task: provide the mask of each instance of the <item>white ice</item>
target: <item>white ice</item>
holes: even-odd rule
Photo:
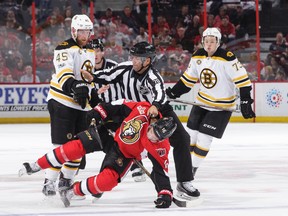
[[[179,208],[173,204],[169,209],[156,209],[153,202],[156,196],[152,182],[147,178],[146,182],[135,183],[129,173],[126,179],[110,192],[106,192],[97,203],[93,205],[91,196],[86,196],[85,200],[73,200],[68,208],[64,207],[58,196],[53,199],[44,198],[41,192],[44,175],[43,170],[31,176],[18,177],[17,173],[23,162],[33,162],[52,148],[50,141],[50,129],[49,124],[0,124],[0,162],[1,166],[0,173],[0,215],[39,215],[59,215],[63,216],[70,215],[103,215],[132,216],[161,215],[170,216],[174,215],[189,216],[281,216],[288,216],[288,124],[242,123],[230,123],[222,139],[214,139],[210,152],[199,170],[194,181],[194,186],[200,190],[203,204],[190,208]],[[87,155],[87,168],[78,174],[77,180],[82,180],[89,176],[97,174],[104,154],[99,152]],[[174,161],[170,153],[170,175],[173,188],[176,186],[175,177]],[[151,164],[147,158],[143,164],[151,171]]]

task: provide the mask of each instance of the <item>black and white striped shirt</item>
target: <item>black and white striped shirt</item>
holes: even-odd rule
[[[115,83],[115,84],[110,83],[109,85],[110,85],[109,89],[100,95],[98,96],[105,102],[110,102],[116,100],[121,99],[124,97],[121,87],[119,83]],[[94,74],[97,75],[98,71],[101,71],[105,69],[110,69],[116,66],[117,64],[118,63],[110,59],[107,59],[103,58],[103,63],[101,68],[99,69],[95,69],[94,67]],[[95,82],[94,84],[96,89],[98,90],[99,89],[103,86],[103,84]]]
[[[131,61],[127,61],[119,64],[115,67],[111,69],[100,71],[98,71],[96,76],[94,76],[94,82],[103,83],[103,84],[112,83],[116,83],[120,84],[122,90],[124,95],[124,98],[135,101],[147,101],[159,108],[162,105],[167,101],[167,99],[165,91],[164,82],[160,74],[157,70],[150,66],[143,74],[139,75],[133,70],[133,66]]]

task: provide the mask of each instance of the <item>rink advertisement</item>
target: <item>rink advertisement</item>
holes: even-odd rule
[[[4,85],[0,84],[0,123],[36,122],[49,122],[49,114],[47,110],[47,104],[46,99],[49,89],[49,84],[26,84]],[[288,122],[288,83],[254,83],[253,86],[252,95],[255,101],[253,108],[256,112],[256,118],[254,119],[245,120],[240,113],[233,112],[231,121],[238,122],[253,122],[251,121],[260,122]],[[184,122],[187,121],[192,105],[175,102],[170,102],[179,119]],[[197,83],[190,92],[181,96],[181,100],[194,102],[198,87]],[[175,85],[173,83],[165,83],[166,87]]]
[[[27,119],[34,118],[32,119],[44,118],[48,118],[49,116],[47,109],[47,104],[46,99],[49,89],[49,84],[39,84],[33,85],[29,84],[17,85],[0,85],[0,122],[5,122],[5,118],[6,120],[14,122],[13,120]]]

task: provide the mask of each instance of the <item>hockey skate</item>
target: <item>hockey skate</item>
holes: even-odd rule
[[[64,188],[63,186],[61,191],[60,189],[59,191],[60,197],[65,207],[69,207],[70,206],[70,202],[73,196],[75,196],[74,192],[73,191],[73,186],[70,187],[65,189]]]
[[[22,167],[18,172],[18,176],[20,177],[25,174],[30,175],[37,172],[41,170],[40,166],[36,163],[38,162],[30,163],[25,162]]]
[[[58,189],[59,191],[63,190],[67,190],[69,188],[73,185],[73,183],[71,179],[64,178],[64,176],[62,172],[60,172],[59,180],[58,185]]]
[[[44,183],[43,190],[42,188],[42,193],[46,196],[55,196],[56,194],[55,181],[50,180],[45,178]]]
[[[133,170],[132,173],[132,178],[133,178],[135,182],[142,182],[146,181],[146,177],[144,172],[141,168],[137,168]]]
[[[178,182],[176,189],[176,194],[174,198],[173,197],[173,202],[179,207],[190,207],[197,206],[201,204],[203,200],[200,197],[200,192],[195,188],[193,186],[191,181],[187,181],[189,182]]]
[[[194,199],[199,197],[200,196],[200,192],[195,188],[193,186],[191,181],[187,181],[189,182],[178,182],[176,190],[177,190],[176,195],[179,198],[184,199],[190,201]]]
[[[92,195],[93,199],[92,198],[92,203],[97,203],[98,200],[102,197],[103,193],[97,193],[99,194],[94,194]]]

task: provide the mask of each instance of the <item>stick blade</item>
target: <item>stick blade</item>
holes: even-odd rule
[[[203,201],[203,199],[199,197],[195,199],[189,200],[190,201],[186,200],[181,200],[177,198],[173,197],[173,201],[176,206],[180,207],[189,208],[201,205]]]

